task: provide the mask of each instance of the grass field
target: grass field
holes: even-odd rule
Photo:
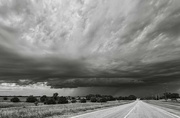
[[[34,106],[34,103],[18,102],[20,103],[7,102],[0,102],[0,108],[4,108],[17,107],[31,106]],[[41,104],[40,103],[40,105],[41,105]]]
[[[146,100],[145,102],[149,103],[158,107],[172,113],[180,116],[180,102],[171,101],[167,101],[167,102],[163,100]]]
[[[17,97],[19,98],[21,102],[17,103],[10,102],[10,99],[14,97],[8,97],[7,96],[8,100],[3,100],[3,97],[0,97],[0,108],[4,108],[15,107],[19,107],[30,106],[34,106],[34,103],[29,103],[25,102],[27,97]],[[42,104],[43,103],[39,104],[42,105]]]
[[[21,103],[10,103],[8,104],[12,104],[15,106],[8,108],[4,108],[0,109],[0,118],[52,118],[57,116],[60,118],[64,118],[81,113],[87,112],[103,108],[115,106],[128,103],[132,101],[123,101],[117,102],[119,101],[112,101],[114,102],[100,103],[89,103],[91,102],[83,103],[73,103],[65,104],[51,105],[47,105],[33,106],[32,104],[20,102]],[[8,103],[1,102],[0,105],[2,104],[6,104]]]
[[[3,101],[9,102],[11,98],[14,98],[12,97],[8,97],[7,96],[8,100],[3,100],[4,97],[0,97],[0,102],[5,102]],[[27,97],[17,97],[21,100],[19,101],[25,102]],[[39,98],[38,96],[37,98]]]

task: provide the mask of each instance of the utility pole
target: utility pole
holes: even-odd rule
[[[166,102],[168,98],[167,97],[167,84],[165,82],[165,91],[164,95]]]

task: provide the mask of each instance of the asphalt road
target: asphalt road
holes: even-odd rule
[[[168,112],[164,110],[152,105],[139,100],[136,100],[135,102],[128,104],[123,105],[116,107],[106,109],[97,111],[84,114],[77,116],[71,117],[74,118],[180,118],[180,117],[174,114]]]

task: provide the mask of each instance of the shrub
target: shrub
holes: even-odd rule
[[[115,101],[116,100],[113,96],[109,95],[104,97],[106,98],[106,101]]]
[[[172,93],[170,97],[172,101],[173,100],[176,100],[176,102],[179,97],[180,97],[178,93]]]
[[[58,100],[58,104],[67,104],[68,102],[67,98],[62,96],[63,97],[59,97]]]
[[[47,100],[43,103],[45,104],[49,104],[47,105],[52,104],[56,104],[56,101],[52,98],[48,98],[50,99],[45,99]]]
[[[6,97],[4,97],[3,100],[8,100],[8,98]]]
[[[53,99],[56,100],[58,99],[58,93],[54,93],[53,95]]]
[[[97,99],[95,97],[91,97],[90,101],[93,102],[97,102]]]
[[[90,94],[86,96],[86,100],[91,100],[92,97],[96,97],[94,96],[96,95]]]
[[[20,102],[20,99],[17,97],[13,97],[11,100],[11,102]]]
[[[136,100],[137,98],[137,97],[133,95],[129,95],[128,98],[128,100]]]
[[[45,96],[44,94],[41,98],[40,96],[40,100],[41,102],[45,102],[47,98],[46,94]]]
[[[104,97],[101,98],[99,98],[98,101],[99,102],[103,103],[101,102],[107,102],[107,99]]]
[[[28,96],[30,97],[27,97],[26,102],[33,103],[37,101],[38,101],[36,97],[32,96]]]
[[[80,99],[81,104],[82,103],[86,103],[86,99],[82,98],[84,99]]]
[[[72,99],[71,102],[72,103],[76,103],[77,102],[76,99]]]

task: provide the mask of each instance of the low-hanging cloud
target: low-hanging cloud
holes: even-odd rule
[[[147,86],[163,86],[164,83],[174,83],[179,82],[180,60],[180,34],[180,1],[176,0],[125,0],[76,0],[4,0],[0,0],[0,83],[11,82],[21,85],[42,82],[47,82],[47,84],[55,88],[93,87],[110,87]],[[29,82],[19,82],[24,79]],[[175,88],[179,89],[178,84]]]

